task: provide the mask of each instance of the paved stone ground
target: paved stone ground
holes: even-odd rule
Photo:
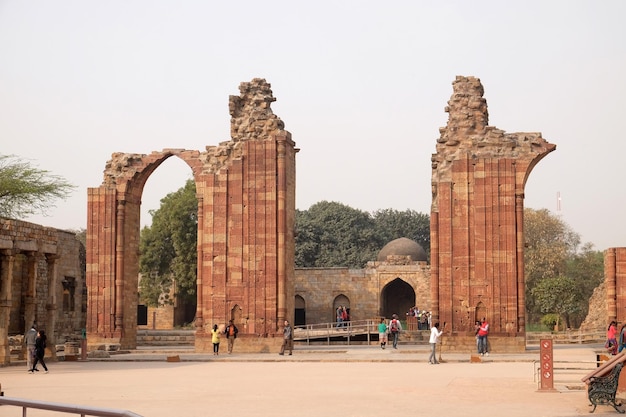
[[[432,366],[427,363],[428,353],[425,348],[406,347],[382,350],[376,346],[296,347],[293,357],[274,354],[240,354],[235,351],[232,355],[197,354],[185,349],[143,350],[113,356],[109,359],[80,362],[53,362],[49,364],[50,373],[27,374],[25,365],[0,367],[0,380],[5,396],[130,410],[145,417],[196,416],[242,416],[317,417],[334,415],[342,417],[395,416],[458,416],[557,417],[587,415],[590,409],[580,378],[595,367],[595,346],[555,346],[554,356],[555,366],[569,369],[555,369],[555,392],[539,392],[534,372],[539,360],[538,348],[522,354],[493,354],[480,363],[469,363],[469,354],[442,354],[444,363]],[[0,417],[21,417],[21,409],[14,407],[0,407]],[[594,416],[618,415],[611,407],[599,406]],[[28,411],[28,417],[63,414]],[[179,356],[181,362],[166,362],[168,356]]]

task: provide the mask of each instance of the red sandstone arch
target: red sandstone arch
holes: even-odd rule
[[[392,314],[396,314],[402,319],[407,311],[411,308],[415,306],[416,298],[415,292],[412,286],[405,281],[399,278],[395,278],[383,287],[380,293],[381,301],[381,308],[380,315],[383,317],[392,317]]]
[[[279,327],[285,319],[292,321],[293,305],[295,194],[295,145],[282,123],[271,111],[269,104],[274,101],[269,84],[260,78],[240,85],[241,96],[231,96],[230,103],[232,141],[206,148],[204,152],[180,149],[166,149],[148,154],[114,154],[106,166],[102,186],[88,189],[87,260],[88,308],[87,317],[88,342],[91,346],[112,343],[128,348],[136,347],[136,316],[141,194],[147,179],[164,160],[172,156],[180,157],[192,169],[198,200],[198,305],[196,315],[196,350],[211,351],[210,335],[204,326],[228,322],[236,307],[241,310],[240,349],[267,350],[269,345],[279,344],[280,339],[269,337],[279,334]]]

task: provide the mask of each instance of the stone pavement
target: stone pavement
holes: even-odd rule
[[[442,364],[429,366],[427,346],[402,346],[397,350],[368,346],[296,346],[293,356],[275,354],[238,354],[236,344],[233,355],[197,354],[186,348],[143,349],[105,359],[71,362],[50,362],[50,374],[27,374],[25,365],[0,368],[0,383],[6,396],[129,410],[146,417],[185,416],[316,416],[367,417],[388,414],[395,417],[414,416],[512,416],[555,417],[587,415],[590,410],[581,378],[595,367],[595,345],[557,345],[554,350],[555,372],[555,390],[551,392],[539,391],[535,373],[539,360],[539,349],[530,348],[523,354],[492,354],[480,363],[469,363],[470,354],[442,353]],[[1,407],[0,416],[21,416],[21,409]],[[611,407],[598,406],[595,416],[617,415]],[[33,410],[28,413],[29,417],[49,414]],[[167,357],[181,360],[168,363]]]

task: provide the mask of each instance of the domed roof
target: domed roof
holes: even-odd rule
[[[388,256],[410,256],[411,260],[415,262],[418,261],[427,261],[427,255],[423,247],[416,242],[407,238],[403,237],[394,240],[385,245],[378,254],[377,260],[380,262],[386,261]]]

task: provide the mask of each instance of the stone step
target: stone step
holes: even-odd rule
[[[195,343],[195,330],[137,330],[137,346],[193,346]]]

